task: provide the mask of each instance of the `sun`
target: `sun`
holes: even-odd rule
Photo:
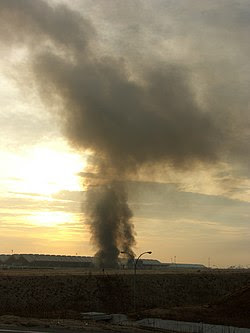
[[[51,195],[63,190],[75,191],[79,191],[82,189],[82,185],[78,175],[86,166],[86,157],[71,151],[59,150],[48,147],[39,146],[34,148],[22,158],[20,159],[16,174],[20,181],[16,183],[15,192],[34,193],[41,195]]]

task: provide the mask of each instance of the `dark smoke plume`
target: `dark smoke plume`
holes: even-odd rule
[[[207,113],[198,107],[191,87],[189,73],[183,66],[164,64],[155,64],[154,68],[147,68],[138,80],[130,72],[129,67],[124,59],[118,59],[113,56],[101,56],[97,40],[97,34],[91,23],[80,15],[63,5],[52,7],[44,1],[24,0],[0,0],[1,38],[4,42],[16,46],[25,46],[29,51],[28,62],[32,76],[40,90],[43,100],[49,104],[53,102],[61,104],[61,119],[68,139],[74,146],[92,151],[95,157],[96,168],[99,172],[99,176],[95,175],[89,185],[87,204],[88,219],[94,244],[99,248],[97,254],[103,266],[116,266],[120,250],[125,251],[133,257],[133,247],[135,243],[133,225],[131,221],[132,213],[127,204],[127,197],[124,181],[132,173],[136,172],[141,165],[167,162],[181,168],[198,161],[216,161],[220,147],[218,143],[223,141],[223,131],[218,129],[212,118],[212,113]]]
[[[88,193],[87,210],[89,212],[90,222],[90,227],[92,235],[92,240],[99,250],[97,256],[100,267],[114,267],[117,263],[117,259],[120,253],[120,249],[127,253],[127,255],[133,257],[134,255],[132,248],[135,243],[133,230],[133,226],[130,222],[132,215],[132,213],[127,203],[127,196],[123,185],[118,183],[112,183],[107,185],[99,186],[95,188],[91,188]]]

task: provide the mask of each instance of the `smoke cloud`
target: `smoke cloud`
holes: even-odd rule
[[[98,264],[102,267],[114,267],[118,264],[117,261],[121,249],[130,257],[134,256],[132,248],[135,243],[135,241],[132,223],[130,221],[132,213],[127,203],[127,196],[123,185],[118,183],[113,183],[102,186],[98,186],[97,188],[91,188],[88,192],[88,198],[86,208],[87,212],[89,212],[90,220],[90,226],[93,242],[97,247],[99,249],[96,255],[98,259]]]
[[[98,34],[91,22],[78,13],[63,5],[53,6],[44,1],[22,0],[2,0],[0,4],[1,38],[4,43],[16,47],[21,46],[28,49],[27,65],[44,101],[60,105],[60,118],[66,135],[71,144],[80,149],[87,149],[92,152],[93,178],[88,177],[87,201],[85,206],[92,235],[92,240],[97,249],[97,256],[103,267],[116,267],[120,251],[125,251],[129,256],[133,256],[133,248],[135,241],[132,213],[128,205],[125,181],[130,175],[136,173],[143,165],[154,165],[158,163],[168,163],[179,168],[194,166],[196,162],[215,163],[226,147],[226,129],[224,124],[215,117],[213,112],[201,108],[198,104],[192,86],[190,73],[186,66],[160,62],[150,66],[146,66],[144,71],[134,72],[124,58],[113,55],[103,55],[98,43]]]

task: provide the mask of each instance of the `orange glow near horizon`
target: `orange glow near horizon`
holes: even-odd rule
[[[74,214],[63,212],[56,212],[51,211],[47,212],[35,212],[31,214],[27,217],[27,221],[32,224],[39,226],[50,227],[55,227],[61,224],[67,223],[74,222],[75,219]]]

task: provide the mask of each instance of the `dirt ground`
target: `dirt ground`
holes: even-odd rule
[[[238,289],[237,291],[220,298],[210,304],[203,305],[171,307],[166,309],[161,309],[157,308],[143,311],[139,314],[141,318],[148,317],[154,317],[163,319],[182,320],[184,321],[199,322],[228,325],[230,326],[250,328],[250,284]]]
[[[0,316],[17,316],[39,318],[49,318],[53,320],[79,320],[80,312],[96,311],[110,313],[126,313],[135,319],[149,316],[170,319],[208,322],[220,324],[229,324],[242,327],[250,327],[249,291],[250,281],[250,272],[246,270],[238,271],[193,271],[187,272],[175,271],[169,272],[139,271],[136,277],[136,289],[134,289],[134,276],[132,271],[121,271],[91,272],[78,270],[7,270],[0,271]],[[136,302],[136,314],[134,310],[134,298]]]
[[[4,315],[0,317],[0,328],[9,329],[19,329],[21,328],[27,330],[29,329],[38,331],[61,332],[72,332],[76,333],[80,332],[93,333],[105,333],[109,332],[120,333],[144,333],[149,331],[143,328],[138,328],[130,326],[118,326],[103,322],[90,322],[81,320],[67,319],[43,319],[22,317],[10,315]]]

